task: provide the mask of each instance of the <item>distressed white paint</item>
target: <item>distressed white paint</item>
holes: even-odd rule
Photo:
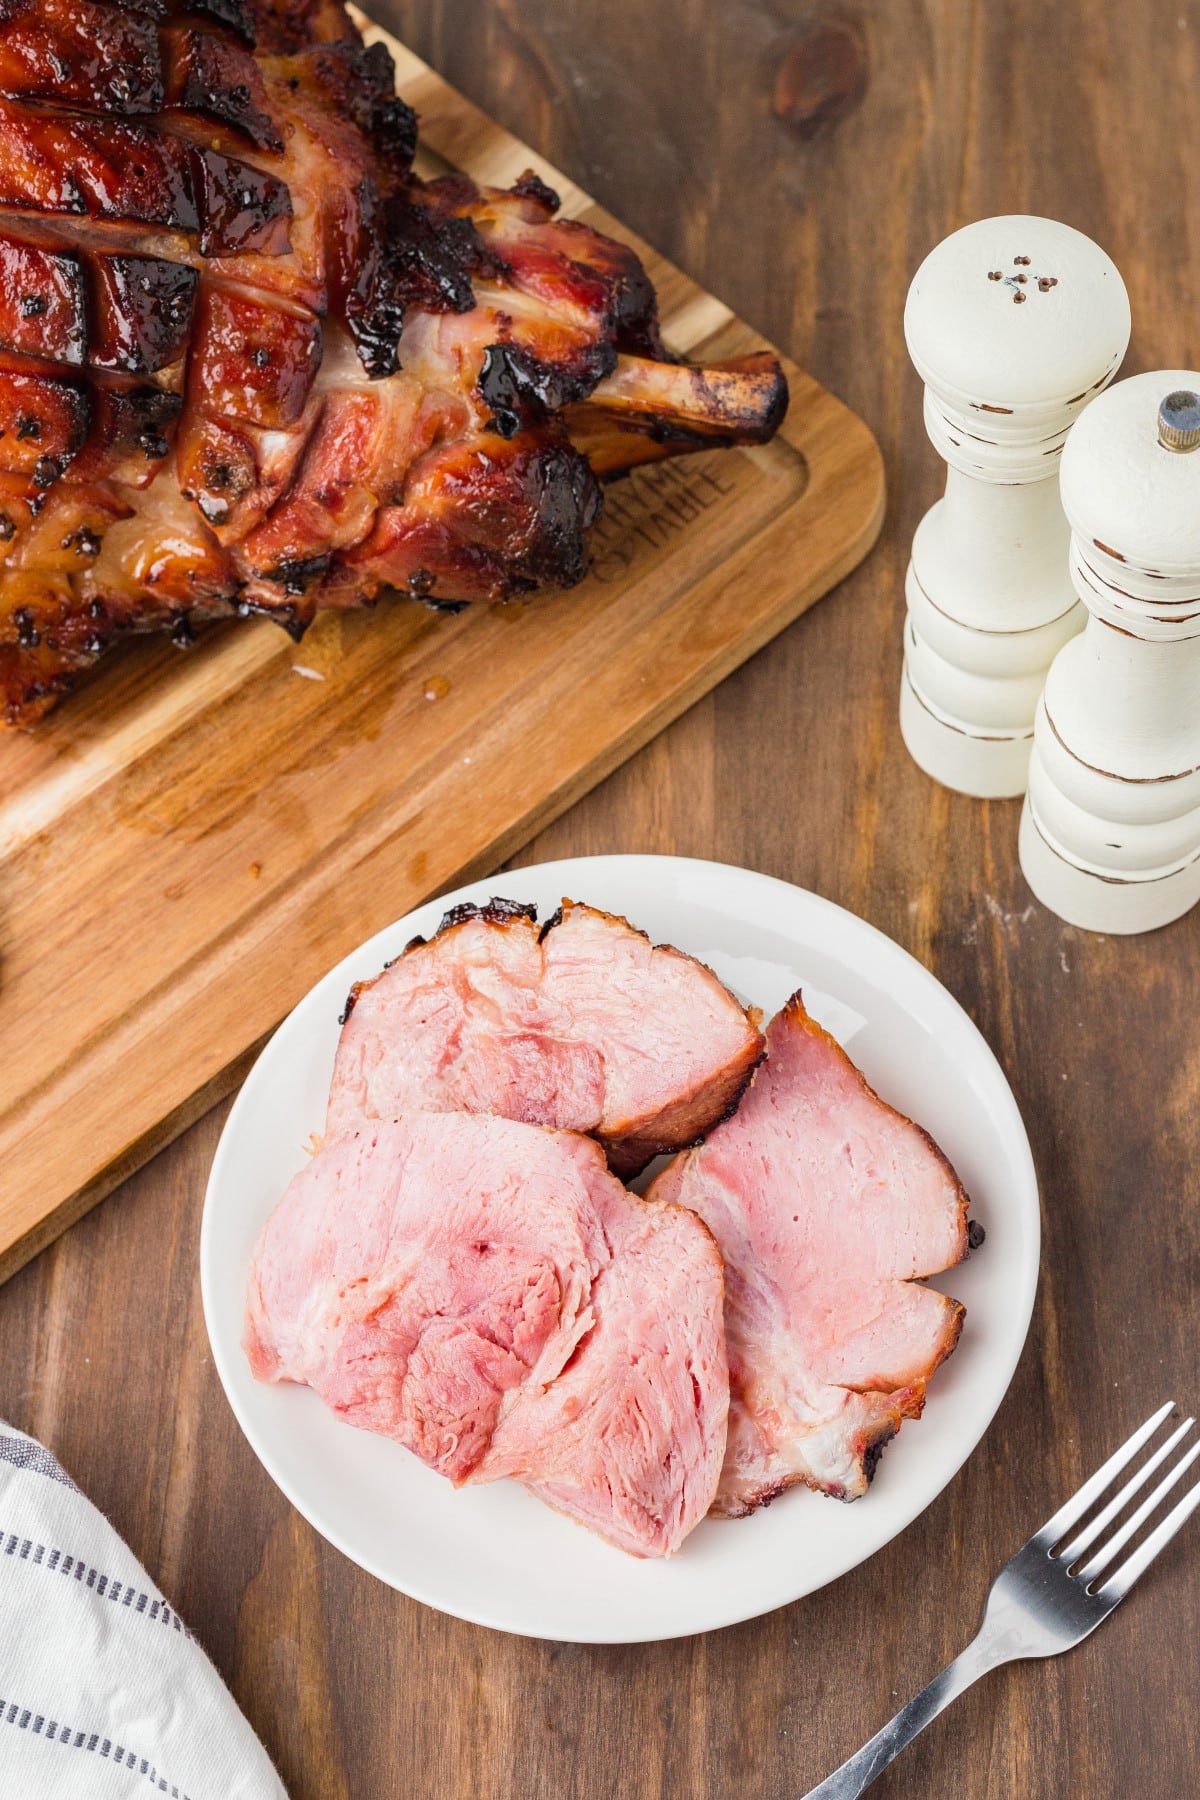
[[[946,785],[979,796],[1016,795],[1024,791],[1038,699],[1051,659],[1085,622],[1068,573],[1068,532],[1056,481],[1061,448],[1072,422],[1114,376],[1129,342],[1130,318],[1126,289],[1111,259],[1083,234],[1049,219],[1013,215],[977,222],[951,235],[928,256],[911,284],[904,325],[910,356],[925,382],[925,424],[933,444],[948,465],[946,492],[917,530],[906,581],[907,615],[900,713],[904,740],[919,766]]]
[[[1178,454],[1158,442],[1158,404],[1175,389],[1200,390],[1200,372],[1176,370],[1139,375],[1115,385],[1072,430],[1062,457],[1061,496],[1071,527],[1071,565],[1076,588],[1090,615],[1084,633],[1061,650],[1049,674],[1039,711],[1020,841],[1022,868],[1039,899],[1073,924],[1106,932],[1137,932],[1168,923],[1200,900],[1200,449]]]

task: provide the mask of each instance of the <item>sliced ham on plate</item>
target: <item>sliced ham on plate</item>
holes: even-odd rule
[[[636,1201],[615,1210],[604,1226],[612,1242],[612,1259],[597,1275],[590,1298],[596,1323],[560,1376],[540,1393],[527,1392],[496,1434],[474,1480],[517,1477],[542,1499],[634,1555],[663,1555],[676,1548],[712,1505],[723,1460],[729,1387],[722,1324],[723,1270],[712,1236],[697,1237],[698,1220],[682,1208]]]
[[[515,1475],[554,1505],[634,1555],[670,1554],[711,1507],[723,1458],[728,1400],[721,1261],[709,1231],[689,1211],[636,1199],[607,1170],[600,1147],[585,1137],[489,1116],[417,1113],[333,1140],[296,1176],[263,1231],[250,1272],[244,1343],[259,1379],[307,1383],[347,1422],[391,1436],[457,1484]]]
[[[369,1121],[395,1118],[415,1110],[484,1113],[593,1134],[602,1142],[614,1171],[630,1177],[657,1155],[694,1142],[733,1110],[763,1052],[757,1025],[705,965],[673,948],[656,945],[624,920],[570,900],[539,930],[534,908],[496,899],[486,907],[456,907],[431,941],[418,940],[377,978],[353,989],[337,1054],[326,1129],[331,1138]]]
[[[798,1482],[848,1500],[864,1493],[883,1447],[905,1419],[920,1416],[928,1378],[957,1343],[964,1312],[958,1302],[919,1284],[919,1279],[957,1264],[969,1251],[967,1198],[949,1162],[922,1129],[880,1101],[835,1040],[808,1016],[797,994],[767,1031],[767,1058],[738,1111],[699,1147],[679,1157],[652,1183],[650,1198],[682,1203],[706,1221],[721,1248],[726,1270],[726,1327],[731,1387],[728,1446],[714,1511],[740,1517]]]

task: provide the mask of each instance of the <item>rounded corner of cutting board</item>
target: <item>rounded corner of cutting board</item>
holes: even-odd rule
[[[842,524],[843,545],[839,571],[827,584],[832,588],[866,558],[878,540],[887,511],[887,476],[882,450],[872,429],[860,415],[775,345],[767,345],[780,359],[787,376],[791,399],[779,434],[804,457],[811,477],[801,501],[810,507],[817,500]]]

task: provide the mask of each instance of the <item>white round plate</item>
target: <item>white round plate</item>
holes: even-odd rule
[[[549,863],[479,881],[420,908],[360,947],[314,988],[278,1030],[249,1076],[226,1124],[211,1171],[201,1241],[203,1303],[217,1369],[241,1427],[270,1475],[313,1526],[357,1564],[410,1596],[463,1619],[534,1637],[585,1642],[645,1641],[697,1633],[753,1617],[810,1593],[870,1557],[932,1502],[973,1450],[1006,1392],[1026,1336],[1039,1268],[1039,1209],[1031,1152],[1013,1096],[991,1051],[959,1005],[927,970],[873,927],[829,902],[773,878],[725,865],[653,856],[614,856]],[[930,1129],[957,1167],[988,1236],[983,1249],[936,1282],[966,1303],[966,1322],[958,1350],[932,1382],[924,1419],[906,1425],[884,1455],[869,1494],[850,1506],[797,1488],[743,1522],[704,1521],[674,1558],[658,1563],[631,1558],[507,1482],[456,1491],[397,1444],[339,1422],[309,1389],[256,1383],[240,1348],[245,1278],[260,1227],[305,1159],[310,1133],[321,1133],[343,1002],[352,981],[372,976],[416,934],[431,935],[447,906],[494,893],[536,903],[545,919],[565,895],[626,916],[657,941],[670,942],[704,960],[738,995],[772,1015],[798,986],[815,1016],[837,1035],[883,1097]]]

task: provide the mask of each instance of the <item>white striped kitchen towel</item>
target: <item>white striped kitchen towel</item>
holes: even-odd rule
[[[181,1800],[287,1800],[268,1757],[203,1651],[114,1530],[42,1445],[0,1421],[0,1796],[7,1800],[149,1800],[157,1792]]]

